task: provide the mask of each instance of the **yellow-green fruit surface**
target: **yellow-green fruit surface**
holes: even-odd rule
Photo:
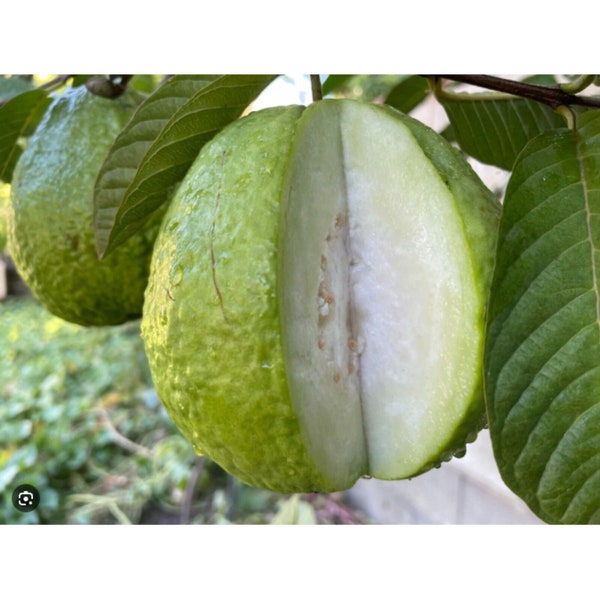
[[[308,106],[279,107],[256,112],[231,124],[204,147],[169,206],[157,239],[145,301],[142,332],[157,392],[173,420],[199,453],[207,454],[232,474],[250,484],[286,493],[348,489],[362,475],[391,480],[415,476],[462,452],[484,424],[481,372],[484,316],[492,268],[499,211],[498,203],[456,151],[434,132],[397,111],[352,101],[324,101]]]
[[[95,178],[111,145],[132,114],[140,99],[137,93],[128,91],[119,98],[111,100],[92,95],[82,86],[67,91],[54,99],[18,161],[13,175],[8,224],[8,248],[21,276],[37,298],[54,314],[68,321],[84,325],[112,325],[141,317],[150,258],[159,223],[156,219],[102,261],[98,261],[93,228],[93,194]]]

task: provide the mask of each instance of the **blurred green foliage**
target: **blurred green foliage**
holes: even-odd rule
[[[79,511],[67,518],[68,496],[99,484],[103,491],[110,492],[135,470],[143,474],[151,468],[150,453],[128,452],[116,445],[110,429],[104,425],[109,419],[123,437],[152,447],[174,433],[173,427],[154,396],[137,325],[131,324],[116,328],[86,329],[65,322],[49,314],[32,299],[8,301],[0,305],[0,469],[0,492],[5,492],[22,483],[34,484],[41,492],[41,502],[37,512],[19,513],[13,509],[9,494],[4,493],[0,507],[0,522],[42,522],[93,521]],[[189,452],[186,459],[191,465],[195,459]]]

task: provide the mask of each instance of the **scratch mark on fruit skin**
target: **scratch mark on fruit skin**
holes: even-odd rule
[[[212,224],[211,223],[210,243],[211,265],[213,286],[214,286],[219,302],[219,303],[225,322],[229,323],[229,321],[226,314],[222,295],[218,285],[216,271],[216,261],[214,249],[214,241],[217,215],[221,196],[222,177],[223,167],[226,151],[224,150],[221,155],[221,166],[220,164],[221,177],[217,191],[215,201]]]
[[[169,299],[174,302],[175,300],[175,299],[172,294],[169,288],[165,287],[165,291]]]

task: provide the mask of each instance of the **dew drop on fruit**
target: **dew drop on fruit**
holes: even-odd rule
[[[467,443],[471,443],[475,442],[478,436],[478,431],[476,430],[474,430],[466,436],[465,441]]]
[[[466,454],[466,446],[464,446],[459,449],[454,451],[453,456],[457,458],[463,458]]]

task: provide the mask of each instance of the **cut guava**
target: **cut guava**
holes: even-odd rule
[[[248,484],[288,493],[348,489],[361,475],[393,480],[415,476],[462,452],[483,425],[482,368],[484,318],[500,206],[465,161],[445,140],[428,128],[394,110],[347,100],[325,100],[305,107],[279,107],[256,112],[231,124],[204,147],[170,204],[155,246],[141,329],[157,392],[175,423],[196,448]]]
[[[452,195],[407,127],[383,111],[367,110],[355,103],[331,103],[306,109],[298,127],[283,210],[280,279],[283,345],[292,398],[305,433],[310,454],[330,478],[361,470],[376,478],[397,479],[414,475],[440,455],[469,406],[479,384],[483,315],[470,248]]]

